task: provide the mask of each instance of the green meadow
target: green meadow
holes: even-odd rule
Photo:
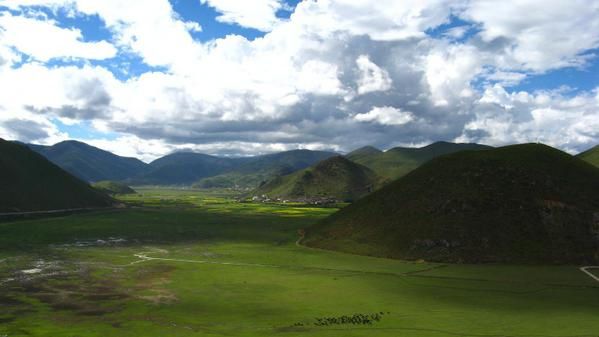
[[[136,188],[137,193],[121,197],[130,206],[124,209],[0,223],[0,336],[305,336],[599,336],[599,283],[580,271],[579,266],[499,265],[458,265],[403,261],[353,255],[307,248],[298,243],[300,230],[335,212],[336,208],[318,208],[301,205],[242,203],[236,201],[234,191],[219,191]]]

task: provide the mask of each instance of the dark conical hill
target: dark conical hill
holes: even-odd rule
[[[16,212],[95,207],[106,207],[112,205],[113,200],[105,194],[94,189],[86,183],[73,176],[60,168],[26,146],[21,144],[0,140],[0,212]]]
[[[340,250],[348,252],[395,258],[458,262],[508,262],[579,263],[598,259],[599,221],[599,169],[565,153],[544,145],[524,144],[483,151],[466,151],[436,158],[405,176],[364,198],[308,229],[305,243],[309,246]]]
[[[322,161],[315,165],[307,169],[296,172],[289,175],[278,177],[262,186],[254,193],[260,195],[264,194],[270,197],[278,197],[294,199],[304,198],[308,199],[317,198],[330,198],[339,200],[352,201],[357,199],[372,191],[379,184],[380,180],[376,174],[366,167],[355,163],[341,156],[336,156]]]

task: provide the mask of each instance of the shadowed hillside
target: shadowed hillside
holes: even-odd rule
[[[592,164],[597,167],[599,167],[599,145],[598,145],[594,147],[577,155],[579,158]]]
[[[355,163],[341,156],[337,156],[325,160],[310,168],[293,173],[289,175],[278,177],[258,188],[254,193],[256,195],[267,195],[270,197],[278,197],[292,199],[301,199],[330,198],[338,200],[351,201],[356,200],[374,190],[380,182],[380,178],[376,174],[366,167]]]
[[[123,180],[139,174],[147,167],[146,163],[134,158],[121,157],[107,151],[102,150],[84,143],[75,141],[65,141],[51,146],[29,145],[30,148],[46,157],[49,160],[70,173],[86,181],[91,182],[106,180]]]
[[[17,212],[62,209],[96,207],[107,207],[113,203],[112,199],[105,194],[92,188],[86,183],[66,172],[26,146],[16,143],[0,140],[0,212]]]
[[[420,259],[457,262],[509,262],[579,263],[598,259],[599,219],[599,170],[585,162],[548,146],[532,144],[505,147],[486,151],[467,151],[444,156],[432,160],[405,176],[364,198],[308,229],[305,243],[310,246],[356,253],[406,259]]]
[[[384,152],[372,147],[364,147],[349,153],[346,157],[355,162],[367,166],[379,175],[385,178],[391,179],[395,179],[404,175],[421,165],[425,162],[441,155],[467,150],[480,150],[489,149],[492,147],[477,144],[438,142],[419,148],[410,148],[398,147],[390,149]]]

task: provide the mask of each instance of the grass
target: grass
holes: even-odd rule
[[[125,184],[120,182],[110,181],[100,181],[93,184],[91,186],[107,194],[113,195],[118,194],[131,194],[136,193],[135,191]]]
[[[296,246],[297,232],[331,213],[334,209],[234,202],[230,191],[163,190],[137,187],[138,194],[123,198],[144,207],[111,212],[80,214],[67,217],[5,223],[0,225],[0,279],[17,278],[0,286],[0,336],[355,336],[598,336],[599,285],[573,266],[461,265],[421,263],[358,256]],[[380,321],[369,325],[337,324],[319,327],[318,319],[374,314],[384,312]],[[171,260],[143,261],[134,255],[142,252],[151,257]],[[41,268],[40,274],[24,274],[20,271]],[[116,237],[128,240],[117,243]],[[76,246],[85,241],[89,246]]]
[[[577,155],[580,158],[590,163],[595,166],[599,167],[599,145],[597,145],[592,148]]]

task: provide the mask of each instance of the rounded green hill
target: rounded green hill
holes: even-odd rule
[[[467,151],[444,156],[434,159],[402,178],[349,206],[307,230],[305,243],[310,246],[362,254],[405,259],[424,259],[434,261],[463,262],[507,262],[578,263],[598,260],[599,222],[599,169],[565,153],[544,145],[524,144],[483,151]]]
[[[366,167],[351,161],[341,156],[335,156],[320,162],[312,167],[284,176],[276,178],[265,184],[256,190],[253,194],[260,195],[267,195],[270,197],[278,197],[292,199],[308,199],[328,198],[343,201],[353,201],[373,191],[380,183],[380,178],[372,171]]]

